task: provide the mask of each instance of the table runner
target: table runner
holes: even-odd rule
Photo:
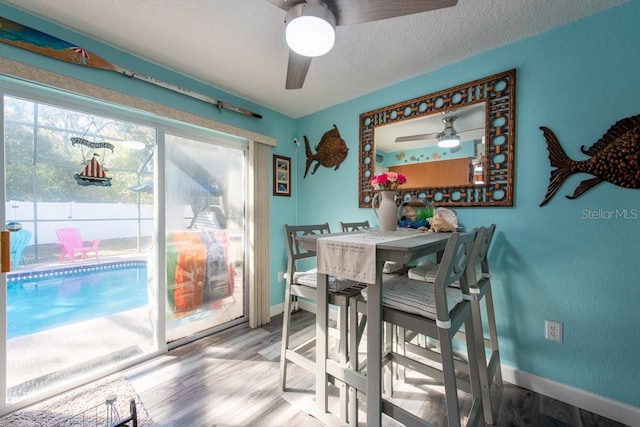
[[[336,236],[322,237],[317,239],[317,267],[319,273],[341,277],[367,284],[374,284],[376,275],[376,244],[381,243],[415,237],[421,233],[412,229],[402,229],[384,232],[376,229],[369,229],[358,233]]]

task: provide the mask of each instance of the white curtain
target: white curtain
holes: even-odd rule
[[[249,324],[252,329],[270,322],[269,251],[269,221],[270,215],[264,213],[270,212],[270,184],[269,170],[271,149],[268,145],[251,142],[250,147],[250,163],[251,167],[250,180],[253,185],[250,195],[250,203],[252,207],[249,215],[251,227],[249,234],[249,240],[250,252],[253,258],[249,263],[250,267],[249,292]]]

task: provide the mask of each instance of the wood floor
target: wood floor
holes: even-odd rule
[[[156,425],[162,427],[247,426],[320,426],[325,424],[304,412],[304,408],[313,408],[313,376],[296,366],[290,367],[288,385],[292,388],[284,394],[279,388],[279,359],[282,316],[277,316],[265,327],[251,330],[247,325],[241,325],[173,350],[163,357],[125,372],[126,377],[134,387]],[[494,390],[493,412],[499,426],[583,427],[590,426],[623,426],[617,423],[513,385],[507,384]],[[396,396],[435,426],[445,426],[444,402],[440,386],[431,386],[419,380],[398,389]],[[315,322],[314,315],[301,311],[292,315],[294,327],[300,334]],[[392,420],[383,418],[384,426],[398,425]]]

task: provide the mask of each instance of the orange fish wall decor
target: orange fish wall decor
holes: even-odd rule
[[[308,172],[313,162],[317,162],[311,173],[314,174],[320,165],[327,167],[335,167],[334,170],[337,170],[342,162],[346,159],[348,153],[348,149],[345,142],[341,137],[337,127],[335,123],[333,128],[325,133],[315,148],[316,154],[313,153],[308,140],[304,135],[305,149],[307,158],[305,172],[303,178],[306,178]]]
[[[540,127],[546,140],[551,167],[556,169],[551,171],[550,181],[546,195],[540,206],[545,205],[554,195],[569,176],[575,173],[586,173],[595,176],[581,182],[571,196],[567,195],[567,199],[575,199],[601,182],[606,181],[618,186],[626,188],[640,188],[640,114],[618,121],[594,144],[587,150],[583,144],[580,151],[592,157],[582,161],[576,161],[569,158],[561,146],[555,134],[548,127]]]

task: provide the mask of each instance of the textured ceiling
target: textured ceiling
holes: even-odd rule
[[[313,59],[303,88],[298,90],[284,90],[288,52],[284,37],[284,11],[264,0],[1,0],[6,3],[198,80],[273,109],[294,118],[300,117],[455,62],[471,56],[585,17],[629,1],[622,0],[459,0],[456,7],[363,24],[337,27],[335,47],[327,55]]]

